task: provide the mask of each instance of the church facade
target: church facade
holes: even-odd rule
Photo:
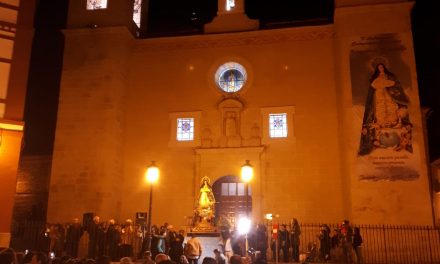
[[[202,178],[208,176],[216,197],[216,212],[232,223],[248,209],[254,222],[263,221],[265,214],[273,213],[286,220],[294,217],[303,222],[338,222],[345,219],[364,224],[432,224],[432,210],[412,40],[410,14],[413,3],[405,1],[376,1],[367,5],[362,1],[336,1],[334,24],[262,30],[252,21],[232,24],[247,27],[241,29],[226,23],[228,16],[238,22],[238,13],[219,12],[218,17],[206,29],[210,34],[142,39],[133,37],[123,22],[114,21],[107,26],[85,27],[96,16],[111,21],[111,4],[127,17],[130,13],[122,5],[127,1],[108,0],[108,10],[80,11],[82,1],[70,1],[69,28],[65,30],[65,51],[48,207],[48,221],[66,221],[90,211],[106,219],[132,218],[136,212],[148,212],[150,186],[143,177],[148,165],[154,160],[160,170],[159,181],[153,185],[152,222],[184,226],[194,213]],[[240,181],[240,168],[247,160],[253,166],[254,175],[248,186],[248,200],[244,205],[246,185]]]

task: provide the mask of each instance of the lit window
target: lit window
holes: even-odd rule
[[[269,114],[269,133],[271,138],[282,138],[287,137],[287,114],[285,113],[282,113],[278,114]]]
[[[224,196],[228,196],[228,183],[222,183],[221,188],[222,188],[221,191],[221,195]]]
[[[133,20],[138,27],[139,28],[140,28],[141,18],[141,10],[142,0],[134,0],[133,11]]]
[[[235,196],[237,193],[236,188],[237,190],[237,184],[235,183],[229,183],[229,196]]]
[[[106,9],[107,7],[107,0],[87,0],[87,10],[93,10],[102,9]]]
[[[237,186],[237,195],[240,196],[245,196],[245,184],[243,183],[238,183]]]
[[[194,140],[194,118],[178,118],[177,121],[177,140],[180,141],[189,141]]]
[[[235,7],[235,0],[226,0],[226,10],[229,11]]]

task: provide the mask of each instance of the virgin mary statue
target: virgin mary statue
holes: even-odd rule
[[[214,219],[215,207],[215,198],[210,183],[210,179],[206,176],[202,178],[202,184],[200,188],[198,202],[196,210],[198,221],[197,225],[196,230],[210,230],[212,225],[212,220]]]

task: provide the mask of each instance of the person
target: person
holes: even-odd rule
[[[88,253],[88,257],[93,259],[100,255],[99,253],[104,251],[103,250],[103,242],[104,230],[103,230],[101,225],[100,224],[100,217],[98,216],[94,216],[92,222],[88,224],[87,231],[89,235]]]
[[[235,255],[231,256],[230,260],[230,264],[241,264],[243,263],[242,259],[240,255],[234,254]]]
[[[66,251],[67,255],[69,255],[75,258],[79,257],[78,256],[78,251],[79,243],[84,231],[83,230],[82,226],[81,226],[78,218],[74,218],[71,225],[67,227],[66,238]]]
[[[135,235],[136,235],[132,224],[132,220],[128,218],[125,222],[125,225],[121,231],[121,236],[120,234],[121,239],[120,252],[120,257],[129,257],[133,256],[133,243]]]
[[[217,260],[211,257],[205,257],[202,262],[202,264],[220,264],[215,261]]]
[[[345,263],[351,263],[352,246],[353,238],[353,230],[348,220],[344,220],[342,223],[341,229],[342,239],[342,247],[345,260]]]
[[[96,261],[96,264],[110,264],[111,262],[110,257],[108,256],[99,256]]]
[[[198,260],[202,254],[202,247],[200,242],[195,236],[192,232],[190,241],[189,239],[185,246],[185,255],[187,258],[189,262],[189,264],[197,264],[198,262]]]
[[[224,229],[221,233],[221,238],[219,242],[219,245],[221,249],[221,251],[224,255],[226,260],[226,263],[230,263],[229,262],[230,257],[233,255],[233,250],[231,240],[230,233],[228,229]]]
[[[362,127],[360,147],[358,153],[360,155],[366,155],[379,146],[377,144],[373,144],[379,134],[381,129],[388,128],[397,128],[404,124],[409,123],[409,119],[408,116],[402,116],[402,108],[408,109],[409,100],[396,76],[388,70],[384,63],[378,63],[370,79],[370,88],[368,92],[365,108]]]
[[[260,223],[260,224],[257,225],[255,239],[255,248],[256,250],[261,252],[261,259],[264,261],[268,260],[267,259],[267,250],[268,244],[267,229],[265,225]]]
[[[154,259],[157,254],[160,253],[158,249],[159,249],[159,231],[157,226],[155,225],[154,224],[151,228],[151,248],[152,258]],[[145,240],[148,241],[148,240],[149,239]]]
[[[5,249],[0,248],[0,262],[1,264],[5,263],[10,264],[10,263],[13,264],[17,263],[17,260],[16,253],[13,249],[9,248],[3,248]]]
[[[218,249],[217,248],[213,250],[215,258],[215,259],[217,263],[218,264],[226,264],[226,258],[224,254]]]
[[[172,260],[178,263],[180,260],[180,256],[184,255],[183,254],[184,233],[184,231],[180,229],[178,233],[177,233],[170,228],[170,249],[169,253],[171,260]]]
[[[357,263],[363,263],[362,251],[362,247],[361,247],[363,242],[362,237],[360,233],[360,229],[359,227],[355,227],[354,229],[353,242],[353,248],[355,252],[357,261]]]
[[[155,263],[158,264],[162,262],[166,261],[170,259],[169,256],[164,253],[160,253],[156,255],[155,259]]]
[[[331,242],[330,233],[330,228],[325,224],[321,226],[321,227],[319,235],[320,246],[319,250],[320,254],[320,259],[324,261],[328,261],[330,257]]]
[[[300,239],[301,229],[298,220],[295,218],[293,218],[291,222],[290,241],[292,248],[292,260],[295,262],[299,262],[299,253]]]
[[[129,257],[124,257],[120,259],[120,264],[133,264],[133,262],[131,258]]]
[[[166,253],[166,228],[165,226],[161,226],[157,233],[153,234],[154,238],[155,236],[157,240],[157,252],[160,253]]]
[[[31,264],[48,264],[48,259],[46,255],[42,252],[35,252],[33,255],[31,262]]]
[[[287,230],[286,229],[286,224],[282,224],[278,233],[278,237],[279,249],[278,255],[282,250],[283,258],[283,262],[288,262],[289,260],[289,234]],[[279,258],[280,260],[280,256],[279,254]]]
[[[119,254],[119,246],[120,240],[121,238],[120,233],[115,224],[115,220],[114,219],[110,219],[109,221],[109,225],[107,229],[106,236],[107,245],[108,249],[108,254],[111,260],[111,261],[115,262],[120,259]]]

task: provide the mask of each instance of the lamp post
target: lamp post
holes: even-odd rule
[[[150,196],[149,201],[148,218],[147,229],[148,235],[147,240],[147,244],[146,248],[151,252],[151,239],[152,241],[151,224],[152,205],[153,191],[153,184],[158,181],[159,175],[159,170],[154,161],[152,161],[150,165],[147,168],[145,175],[147,181],[150,185]]]
[[[242,180],[245,184],[246,205],[246,217],[249,217],[249,213],[248,194],[248,186],[253,176],[253,168],[249,160],[246,160],[244,165],[242,165],[241,170],[241,178]]]
[[[248,256],[248,243],[247,234],[250,228],[251,222],[249,217],[249,213],[248,190],[248,186],[253,176],[253,168],[249,160],[246,160],[244,165],[242,165],[241,170],[241,178],[244,183],[245,183],[246,207],[246,216],[245,220],[240,221],[243,222],[241,225],[245,227],[240,229],[245,230],[244,235],[245,233],[245,255]],[[240,226],[240,222],[239,223]]]

